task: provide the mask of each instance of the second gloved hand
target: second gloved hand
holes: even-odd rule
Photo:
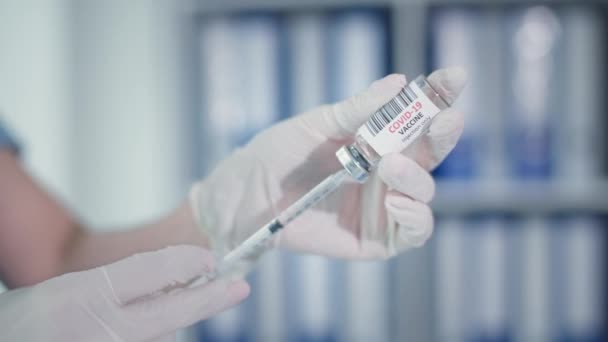
[[[86,271],[66,274],[46,281],[31,287],[12,290],[0,295],[0,340],[29,342],[40,341],[150,341],[173,341],[174,331],[207,318],[238,303],[249,294],[249,286],[242,280],[219,279],[197,287],[187,288],[187,284],[193,279],[210,274],[214,270],[212,254],[195,246],[176,246],[153,252],[138,254],[112,264]]]
[[[341,168],[335,156],[335,151],[343,145],[351,143],[355,132],[373,112],[390,100],[407,84],[404,75],[390,75],[372,84],[365,92],[337,104],[325,105],[282,122],[260,133],[248,144],[220,163],[208,177],[193,187],[191,194],[192,209],[202,231],[208,238],[213,249],[221,256],[231,250],[327,176]],[[429,173],[454,147],[463,129],[463,113],[449,108],[436,116],[427,134],[423,136],[403,154],[388,155],[382,159],[377,170],[365,184],[349,183],[295,220],[277,234],[274,243],[295,250],[336,257],[358,259],[387,258],[409,248],[422,245],[431,235],[433,224],[432,214],[428,204],[434,194],[434,182]],[[463,88],[467,77],[463,69],[454,68],[439,70],[427,78],[444,97],[455,98]]]

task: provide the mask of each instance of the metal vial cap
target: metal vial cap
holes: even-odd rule
[[[370,171],[369,170],[370,165],[357,151],[351,144],[347,146],[343,146],[336,151],[337,158],[343,166],[345,170],[349,173],[351,177],[360,183],[364,183],[369,176]]]

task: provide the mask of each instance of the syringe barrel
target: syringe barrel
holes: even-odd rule
[[[347,175],[346,171],[340,170],[326,178],[288,207],[282,211],[273,219],[240,244],[223,258],[220,267],[222,272],[230,272],[233,267],[238,267],[239,263],[243,260],[251,259],[260,254],[267,248],[272,236],[293,220],[338,189],[342,184]]]

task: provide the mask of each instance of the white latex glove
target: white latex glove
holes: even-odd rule
[[[194,277],[206,275],[214,269],[212,254],[195,246],[176,246],[153,252],[138,254],[112,264],[87,271],[67,274],[49,280],[32,287],[13,290],[0,295],[0,341],[147,341],[153,339],[157,341],[174,341],[174,331],[209,317],[238,303],[249,294],[249,286],[242,280],[221,279],[193,288],[183,288]]]
[[[365,91],[340,103],[322,106],[277,124],[263,131],[244,147],[239,149],[219,164],[207,178],[192,187],[191,204],[200,227],[209,239],[212,247],[220,255],[227,253],[324,178],[342,168],[335,156],[335,151],[343,145],[351,143],[355,132],[373,112],[393,98],[406,84],[405,76],[393,74],[375,82]],[[412,247],[421,246],[431,236],[433,225],[432,213],[428,205],[434,194],[434,182],[428,171],[436,167],[454,147],[463,129],[463,113],[449,108],[436,116],[428,132],[402,154],[387,155],[381,161],[377,170],[365,184],[348,184],[291,223],[278,234],[273,243],[295,250],[336,257],[358,259],[386,258]],[[466,72],[459,67],[435,71],[428,79],[445,97],[455,98],[466,84]]]

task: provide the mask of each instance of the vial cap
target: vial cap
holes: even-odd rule
[[[363,183],[366,181],[369,176],[369,172],[364,165],[368,164],[362,160],[360,160],[361,156],[354,156],[348,146],[343,146],[336,151],[337,158],[343,166],[346,171],[350,174],[350,176],[358,182]]]

